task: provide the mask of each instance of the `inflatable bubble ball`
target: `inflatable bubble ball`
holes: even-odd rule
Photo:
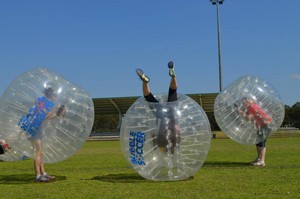
[[[157,181],[169,181],[182,180],[190,177],[196,173],[201,167],[205,161],[209,149],[212,136],[208,119],[204,111],[196,102],[186,95],[178,94],[178,100],[173,102],[167,102],[167,95],[160,94],[155,96],[159,103],[148,102],[141,96],[128,110],[125,115],[122,122],[120,134],[121,147],[124,155],[127,161],[138,174],[147,179]]]
[[[235,81],[226,88],[216,97],[214,105],[214,113],[216,121],[222,131],[233,140],[242,144],[256,144],[266,139],[272,132],[277,130],[281,125],[283,121],[285,113],[285,107],[279,96],[275,91],[265,80],[252,76],[244,76]]]
[[[7,151],[3,154],[0,155],[0,161],[12,162],[13,161],[19,161],[28,159],[28,157],[24,155],[18,153],[17,151],[13,150],[9,150]]]
[[[0,104],[0,120],[1,138],[11,145],[11,150],[17,153],[30,158],[35,159],[37,149],[42,150],[44,163],[55,163],[66,159],[76,152],[86,141],[92,129],[94,118],[94,107],[93,102],[85,90],[70,82],[46,68],[37,68],[24,73],[14,80],[7,88],[3,94]]]
[[[11,148],[9,144],[5,140],[1,139],[1,132],[0,135],[0,161],[18,161],[28,159],[25,155],[23,155],[16,151],[12,149]]]

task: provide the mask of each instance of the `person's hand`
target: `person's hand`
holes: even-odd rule
[[[235,103],[233,105],[235,109],[238,109],[239,106]]]
[[[56,115],[59,116],[64,116],[65,110],[65,105],[61,105],[57,110]]]
[[[236,103],[233,104],[233,108],[237,113],[241,113],[241,111],[239,107]]]

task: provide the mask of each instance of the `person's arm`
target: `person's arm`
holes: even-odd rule
[[[241,115],[248,120],[254,120],[254,115],[250,114],[248,113],[250,112],[244,111],[239,107],[237,106],[239,105],[234,104],[234,107],[237,112]]]
[[[66,110],[65,105],[59,105],[61,106],[57,109],[56,114],[58,116],[60,116],[64,117]]]
[[[246,114],[246,118],[249,120],[253,121],[255,118],[256,117],[252,114]]]
[[[53,110],[47,113],[46,118],[47,119],[51,119],[55,117],[57,115],[55,114],[57,109],[53,109]]]
[[[46,119],[51,119],[55,117],[55,116],[59,116],[57,117],[61,116],[64,117],[66,110],[65,105],[60,105],[60,106],[59,108],[55,108],[49,112],[47,114]]]

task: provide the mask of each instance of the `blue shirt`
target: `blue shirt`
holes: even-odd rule
[[[47,113],[51,111],[55,104],[51,101],[46,98],[45,96],[40,96],[42,97],[38,97],[35,101],[35,105],[33,107],[29,109],[29,113],[27,115],[23,115],[20,119],[18,126],[20,126],[20,128],[26,132],[31,136],[35,136],[36,132],[37,133],[41,126],[43,121],[46,119]]]

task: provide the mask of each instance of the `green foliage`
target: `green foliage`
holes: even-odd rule
[[[285,118],[283,124],[284,125],[290,125],[297,128],[300,128],[300,102],[296,102],[292,107],[286,106],[285,107]]]
[[[213,139],[208,156],[204,165],[193,177],[183,181],[169,182],[156,182],[147,180],[139,176],[127,163],[124,158],[118,141],[95,141],[87,142],[78,152],[68,159],[59,163],[45,165],[48,172],[57,177],[57,181],[50,183],[38,183],[34,182],[33,167],[32,160],[28,160],[17,162],[0,162],[0,187],[1,193],[0,198],[28,198],[32,199],[37,198],[99,198],[103,199],[110,198],[136,199],[147,198],[189,198],[193,199],[206,198],[297,198],[300,194],[299,186],[300,172],[300,160],[299,156],[300,152],[300,138],[269,138],[267,144],[267,153],[266,162],[267,166],[263,168],[250,166],[249,162],[255,158],[255,146],[251,145],[241,145],[229,139]]]

